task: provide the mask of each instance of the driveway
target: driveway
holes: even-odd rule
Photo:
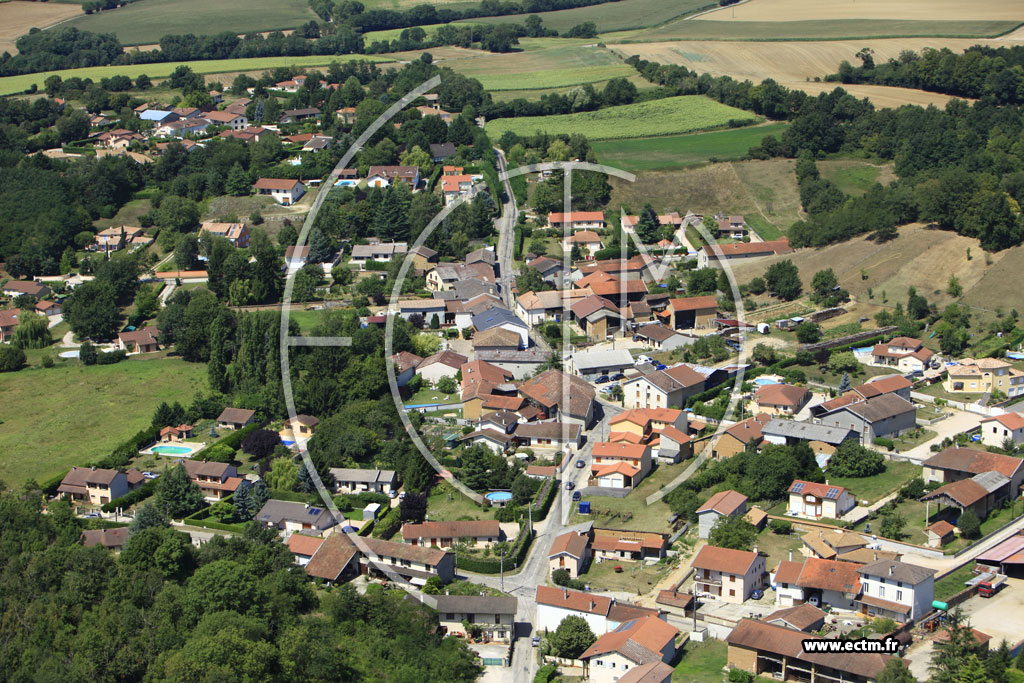
[[[977,426],[982,418],[981,415],[964,411],[948,409],[951,415],[945,419],[927,428],[936,432],[937,436],[931,440],[908,450],[900,453],[901,456],[907,457],[919,463],[935,454],[929,448],[934,443],[940,443],[944,438],[949,437]]]

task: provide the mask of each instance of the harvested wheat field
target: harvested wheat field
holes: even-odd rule
[[[649,43],[612,44],[607,46],[624,57],[635,55],[654,62],[679,64],[698,72],[756,82],[771,78],[783,85],[813,94],[836,87],[836,83],[814,82],[814,78],[836,73],[842,60],[860,64],[854,56],[861,48],[869,47],[874,51],[876,63],[897,57],[903,50],[919,51],[927,47],[939,48],[946,47],[958,52],[977,44],[1006,45],[993,40],[930,38],[908,38],[840,41],[753,42],[747,41],[672,41]],[[870,98],[876,105],[885,107],[910,104],[943,106],[951,97],[945,95],[903,88],[869,85],[842,86],[856,96]]]
[[[729,21],[777,21],[865,19],[939,21],[953,21],[998,20],[1024,21],[1024,16],[1020,4],[1006,0],[974,0],[967,2],[960,0],[750,0],[734,7],[726,7],[702,14],[700,20]]]
[[[44,28],[65,20],[82,14],[81,5],[35,2],[13,1],[0,4],[0,53],[6,51],[12,54],[16,53],[15,42],[18,37],[28,33],[31,28]]]

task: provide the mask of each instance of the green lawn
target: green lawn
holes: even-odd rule
[[[969,403],[975,402],[981,398],[982,394],[978,393],[963,393],[959,392],[953,393],[946,391],[942,382],[936,382],[936,383],[916,390],[935,397],[958,402]]]
[[[580,515],[576,504],[573,508],[571,524],[592,521],[597,525],[621,529],[654,531],[668,534],[671,530],[668,522],[671,513],[666,503],[662,499],[649,506],[645,503],[645,499],[673,480],[689,465],[689,460],[675,465],[660,465],[631,492],[624,498],[618,498],[602,496],[587,496],[583,499],[591,501],[591,515]]]
[[[178,66],[186,65],[199,74],[215,74],[276,68],[286,66],[300,68],[316,66],[327,66],[332,62],[342,62],[356,59],[380,62],[392,61],[391,57],[379,55],[313,55],[309,56],[296,56],[172,62],[118,66],[102,66],[35,73],[0,78],[0,96],[24,92],[34,84],[41,90],[46,78],[56,74],[65,79],[74,77],[91,79],[95,81],[116,75],[125,75],[134,79],[144,73],[152,78],[167,78]]]
[[[528,135],[540,130],[552,134],[582,133],[592,140],[604,140],[669,135],[719,127],[731,120],[754,121],[755,117],[752,113],[725,105],[700,95],[689,95],[624,105],[586,112],[558,115],[495,119],[487,122],[486,130],[494,140],[509,130],[521,135]]]
[[[620,32],[600,36],[606,42],[651,42],[673,40],[749,40],[753,41],[770,40],[839,40],[844,39],[924,36],[965,37],[989,37],[1001,35],[1015,28],[1020,22],[1008,21],[933,21],[865,19],[786,21],[711,21],[698,20],[676,20],[654,28]]]
[[[852,492],[858,503],[864,499],[872,503],[898,489],[907,481],[921,475],[922,468],[912,463],[899,461],[885,461],[886,469],[883,473],[869,477],[859,478],[827,477],[830,484],[847,488]]]
[[[881,170],[878,166],[864,165],[851,165],[827,167],[821,176],[831,181],[846,194],[861,195],[871,188],[878,180],[881,174]]]
[[[556,88],[605,81],[615,78],[632,76],[637,72],[629,65],[606,65],[598,66],[546,70],[526,73],[500,73],[474,75],[487,91],[526,91],[536,89]]]
[[[117,445],[149,424],[154,410],[162,402],[179,401],[186,406],[197,392],[207,391],[206,365],[187,363],[179,359],[166,358],[140,359],[136,357],[115,365],[86,367],[74,362],[49,369],[28,369],[0,375],[0,451],[4,456],[0,463],[0,478],[9,486],[17,486],[31,477],[41,481],[75,465],[83,465],[109,454]]]
[[[790,550],[794,552],[794,557],[799,557],[799,550],[802,546],[802,534],[795,531],[787,535],[781,535],[773,533],[767,524],[765,528],[758,536],[756,542],[758,551],[766,553],[768,557],[766,564],[769,571],[773,570],[780,561],[788,559]]]
[[[443,404],[456,403],[460,402],[460,394],[456,392],[449,394],[444,393],[437,389],[431,388],[422,388],[408,400],[404,402],[408,405],[435,404]]]
[[[431,520],[457,521],[463,519],[493,519],[492,509],[479,506],[448,483],[443,483],[435,487],[428,498],[428,513]]]
[[[651,591],[656,584],[666,575],[670,568],[669,564],[644,565],[637,561],[627,561],[607,560],[600,563],[592,562],[586,573],[581,574],[579,578],[594,589],[612,591],[634,592],[639,596]],[[617,566],[621,566],[623,571],[618,573],[613,569]]]
[[[898,451],[903,452],[911,449],[921,444],[925,443],[938,436],[935,431],[919,427],[910,432],[893,440]]]
[[[973,576],[973,569],[976,564],[972,561],[935,581],[934,588],[934,599],[942,601],[947,599],[965,588],[965,582]]]
[[[785,123],[773,123],[767,125],[700,133],[652,138],[639,138],[599,142],[592,145],[600,162],[633,172],[679,168],[707,163],[712,160],[720,161],[744,158],[750,147],[758,145],[765,136],[780,136],[789,124]]]
[[[295,28],[311,20],[319,20],[305,0],[247,0],[242,11],[240,5],[224,0],[147,0],[122,7],[114,11],[105,11],[73,18],[65,24],[86,31],[116,34],[123,45],[157,43],[162,36],[170,34],[213,34],[228,30],[235,33]]]
[[[675,667],[671,680],[675,683],[721,683],[724,679],[723,670],[727,662],[728,646],[723,640],[709,639],[702,643],[688,642],[683,649],[683,653],[679,662]]]

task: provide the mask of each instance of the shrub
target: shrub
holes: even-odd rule
[[[981,520],[973,510],[968,508],[961,514],[957,524],[963,537],[971,540],[979,538],[981,534],[980,524]]]
[[[120,508],[127,508],[140,502],[151,496],[155,491],[157,479],[149,479],[140,487],[119,498],[117,498],[101,506],[101,509],[105,512],[110,512]]]
[[[539,668],[535,676],[534,683],[548,683],[556,676],[557,668],[553,665],[549,664]]]
[[[781,520],[775,519],[770,522],[769,527],[774,534],[781,535],[787,535],[791,533],[792,529],[792,523],[787,520]]]
[[[873,440],[873,444],[879,446],[884,447],[891,451],[895,448],[895,443],[893,440],[883,437],[878,437]]]
[[[731,683],[752,683],[754,680],[754,675],[744,669],[734,668],[729,671],[728,680]]]

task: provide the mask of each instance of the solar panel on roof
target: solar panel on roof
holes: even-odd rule
[[[796,482],[792,487],[791,492],[796,493],[800,493],[803,489],[804,486],[804,482]]]
[[[835,488],[829,488],[826,493],[826,498],[830,499],[837,498],[839,493],[839,489]]]
[[[321,510],[317,508],[310,508],[309,510],[309,514],[311,515],[315,515],[320,514]]]

